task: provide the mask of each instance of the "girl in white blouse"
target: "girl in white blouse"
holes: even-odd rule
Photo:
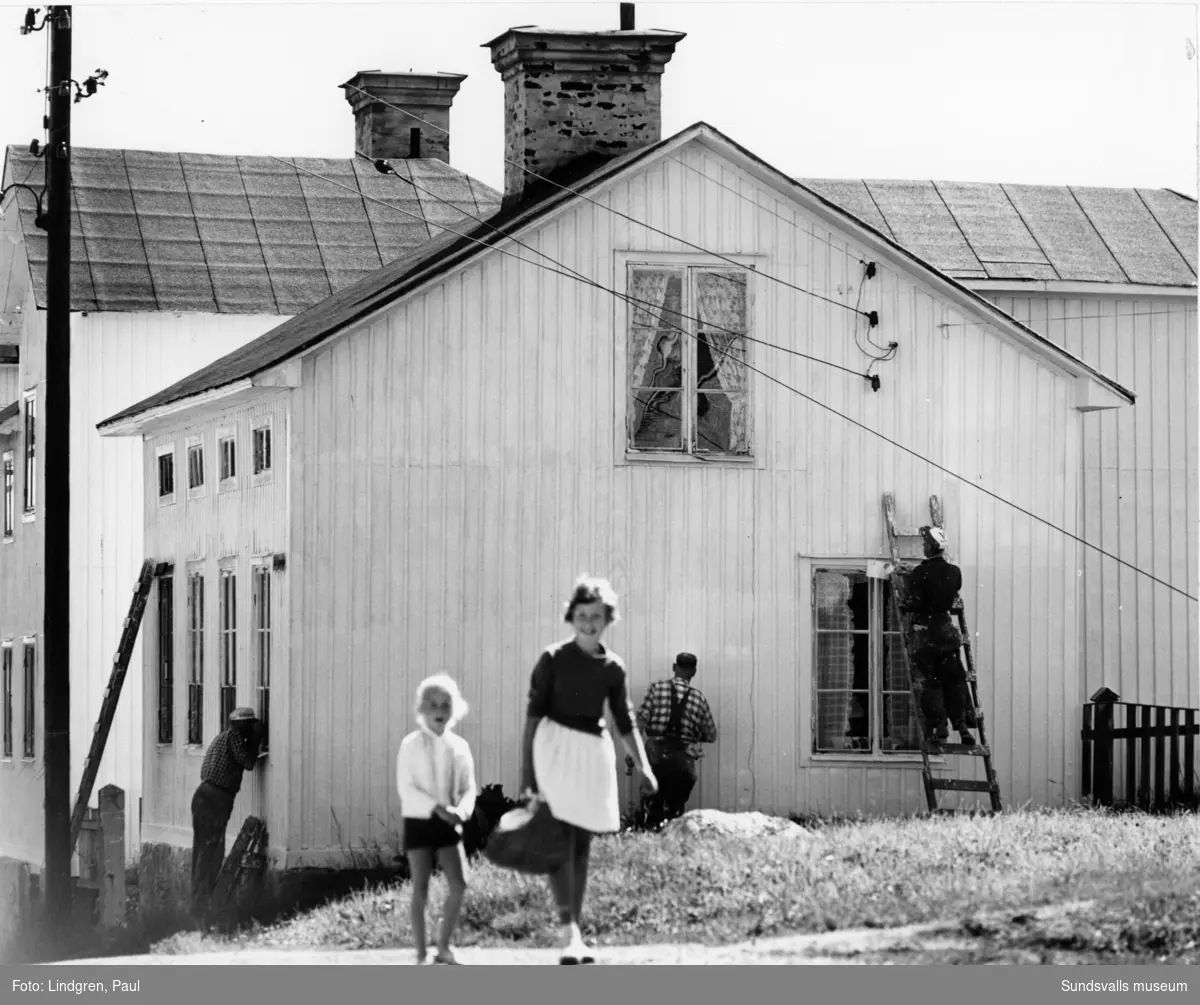
[[[448,890],[443,912],[443,920],[434,963],[457,964],[449,942],[457,922],[466,886],[466,865],[462,839],[463,824],[473,815],[476,798],[475,768],[468,742],[453,732],[453,726],[464,717],[468,709],[454,680],[443,674],[423,680],[417,689],[414,709],[419,727],[402,740],[397,757],[397,785],[404,825],[403,844],[412,875],[411,921],[418,964],[426,962],[425,908],[435,855],[447,878]]]

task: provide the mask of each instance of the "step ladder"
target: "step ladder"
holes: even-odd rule
[[[218,874],[209,908],[214,918],[224,917],[242,884],[259,880],[266,866],[267,840],[267,831],[264,821],[252,815],[246,818],[233,845]]]
[[[146,560],[141,568],[110,675],[109,683],[104,693],[99,718],[95,726],[88,755],[84,763],[80,785],[71,817],[70,832],[71,849],[75,849],[117,706],[154,577],[164,566],[158,566],[151,560]]]
[[[976,746],[930,741],[922,705],[923,679],[917,670],[911,616],[901,613],[907,601],[908,576],[923,557],[922,539],[918,529],[897,530],[894,497],[890,492],[883,495],[884,514],[892,567],[892,609],[901,628],[915,714],[920,732],[920,748],[923,765],[923,784],[930,813],[955,812],[938,806],[938,790],[988,792],[993,813],[1002,810],[1000,790],[987,737],[983,713],[979,706],[976,671],[964,605],[961,596],[957,597],[951,611],[956,616],[962,639],[962,654],[965,658],[967,685],[966,694],[978,734]],[[983,758],[986,780],[934,777],[930,755],[957,755]],[[940,499],[935,495],[930,497],[930,525],[944,529]]]

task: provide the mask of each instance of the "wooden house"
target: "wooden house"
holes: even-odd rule
[[[270,722],[268,758],[244,786],[231,827],[249,812],[266,819],[274,861],[287,868],[347,862],[349,850],[386,843],[398,816],[391,767],[418,680],[434,671],[454,673],[474,710],[460,728],[474,749],[481,781],[515,787],[528,676],[541,647],[565,635],[561,601],[581,570],[611,576],[625,608],[608,641],[628,662],[636,698],[680,648],[695,652],[721,735],[703,765],[696,800],[704,806],[765,811],[907,813],[921,806],[920,759],[884,581],[867,575],[886,553],[881,494],[895,492],[903,522],[921,521],[932,493],[941,496],[968,606],[976,613],[981,690],[1006,800],[1055,805],[1077,792],[1080,708],[1086,693],[1082,524],[1085,422],[1133,403],[1130,391],[901,244],[897,238],[794,180],[704,122],[661,139],[661,74],[682,34],[658,31],[582,33],[517,28],[488,43],[505,82],[506,192],[499,214],[472,221],[305,311],[240,349],[100,423],[101,435],[141,437],[145,471],[145,555],[171,564],[171,618],[151,631],[173,653],[203,652],[207,689],[232,688],[226,700],[259,705]],[[147,715],[143,840],[186,849],[199,763],[181,748],[156,748]],[[183,471],[190,449],[219,452],[230,442],[246,456],[271,458],[225,492],[158,506],[160,471]],[[147,645],[144,706],[184,707],[179,686],[160,691],[157,649]],[[192,588],[205,591],[203,624],[184,614]],[[873,367],[862,356],[868,339],[896,351]]]
[[[76,148],[72,152],[71,583],[71,785],[76,792],[142,558],[142,465],[136,443],[99,438],[94,425],[105,416],[191,373],[426,242],[463,211],[488,214],[499,206],[500,194],[450,167],[447,123],[462,75],[391,74],[363,72],[344,85],[355,115],[356,157],[340,160],[237,156]],[[0,643],[18,667],[4,696],[19,710],[32,708],[33,745],[0,757],[0,853],[40,866],[43,857],[41,739],[42,536],[40,532],[46,293],[46,234],[38,225],[37,188],[16,188],[0,210],[0,405],[19,410],[0,425],[7,488],[16,500],[16,520],[0,541]],[[114,783],[125,789],[130,853],[138,848],[143,755],[142,658],[139,640],[95,786]],[[214,733],[216,710],[190,715],[182,705],[178,719],[151,717],[150,745],[197,752]],[[179,471],[178,499],[219,495],[223,469],[212,452]],[[44,166],[26,150],[8,147],[2,181],[40,186]],[[371,164],[374,158],[390,158],[396,175],[383,175]],[[248,455],[221,459],[221,464],[250,466]],[[404,108],[429,126],[413,126]]]

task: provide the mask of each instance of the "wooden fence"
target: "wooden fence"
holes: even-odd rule
[[[1196,709],[1119,702],[1115,693],[1101,688],[1083,708],[1082,749],[1082,796],[1099,805],[1136,807],[1159,812],[1175,808],[1197,809],[1195,747],[1200,728]]]

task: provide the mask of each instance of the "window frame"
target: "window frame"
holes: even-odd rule
[[[15,452],[12,448],[0,453],[0,475],[3,481],[3,521],[2,534],[0,538],[4,543],[10,543],[14,540],[16,520],[16,495]]]
[[[36,736],[37,723],[36,718],[37,664],[38,647],[36,637],[25,637],[22,643],[23,695],[23,735],[22,760],[28,762],[36,760],[37,753]],[[31,651],[33,655],[32,661],[28,658]]]
[[[155,466],[156,491],[158,506],[173,505],[176,501],[178,484],[176,459],[175,442],[157,447],[155,454],[156,461]],[[163,492],[163,485],[164,459],[169,459],[171,487],[169,492]]]
[[[633,464],[683,464],[765,468],[767,439],[763,395],[755,391],[754,370],[747,369],[747,434],[750,453],[738,455],[718,453],[710,454],[692,452],[690,446],[680,450],[638,450],[629,445],[628,418],[631,393],[628,372],[628,355],[631,326],[635,305],[616,297],[614,305],[614,380],[618,392],[614,397],[614,456],[618,466]],[[614,271],[623,293],[628,292],[630,266],[722,270],[738,265],[759,274],[768,263],[768,256],[760,254],[722,254],[724,261],[695,253],[614,251]],[[768,326],[772,309],[769,298],[759,296],[758,277],[747,285],[745,363],[750,367],[757,366],[756,332]],[[683,313],[696,316],[691,304],[685,303]],[[684,321],[680,324],[694,330],[695,322]],[[687,341],[694,351],[696,340],[689,336]],[[685,390],[694,395],[695,387],[687,388],[685,379]]]
[[[38,498],[37,447],[37,394],[35,389],[24,393],[22,397],[23,432],[22,437],[23,475],[22,522],[29,522],[36,519]]]
[[[215,459],[218,493],[234,491],[238,488],[238,470],[239,466],[237,429],[233,427],[224,427],[217,430],[215,439],[216,445],[216,452]],[[229,452],[229,458],[231,462],[232,472],[229,476],[225,476],[226,443],[230,443]]]
[[[219,716],[218,733],[228,725],[228,716],[237,705],[237,568],[231,561],[221,563],[219,567],[218,584],[218,702]]]
[[[275,448],[273,432],[274,428],[273,416],[255,421],[251,429],[251,475],[253,484],[257,485],[272,482],[274,471]],[[265,434],[266,452],[266,465],[260,469],[259,436]]]
[[[13,665],[13,639],[0,640],[0,687],[2,691],[0,713],[2,717],[2,746],[0,746],[0,760],[11,762],[14,757],[13,680],[14,676]]]
[[[869,653],[868,684],[871,748],[862,750],[844,749],[818,749],[818,637],[815,580],[819,571],[858,572],[868,577],[868,583],[881,584],[871,588],[871,594],[878,590],[878,603],[869,595],[870,610],[882,615],[883,591],[880,578],[869,575],[873,566],[880,567],[888,562],[887,558],[844,556],[802,556],[801,581],[807,602],[801,606],[801,616],[807,618],[807,651],[809,674],[808,686],[800,690],[806,694],[809,712],[806,723],[809,734],[803,746],[804,755],[812,762],[870,763],[921,767],[923,761],[919,747],[907,750],[886,750],[882,748],[884,676],[883,623],[872,613],[868,625]],[[944,757],[931,755],[931,763],[943,763]]]
[[[185,489],[187,498],[191,499],[205,496],[206,482],[206,460],[204,439],[200,436],[192,436],[185,439],[184,449]],[[199,456],[198,468],[200,479],[199,484],[193,484],[193,456]]]
[[[201,748],[204,742],[204,686],[205,654],[204,650],[206,603],[206,579],[204,567],[198,565],[188,567],[186,572],[187,594],[186,606],[187,620],[188,696],[188,722],[187,745],[192,748]]]
[[[156,578],[156,670],[157,692],[157,747],[162,748],[172,747],[174,743],[175,681],[175,582],[174,567],[169,564]],[[164,583],[169,584],[164,592]]]
[[[264,753],[269,750],[271,675],[274,668],[273,651],[273,604],[275,585],[272,565],[273,557],[267,556],[251,565],[252,608],[251,625],[252,644],[254,655],[255,688],[257,711],[264,730],[259,750]]]

